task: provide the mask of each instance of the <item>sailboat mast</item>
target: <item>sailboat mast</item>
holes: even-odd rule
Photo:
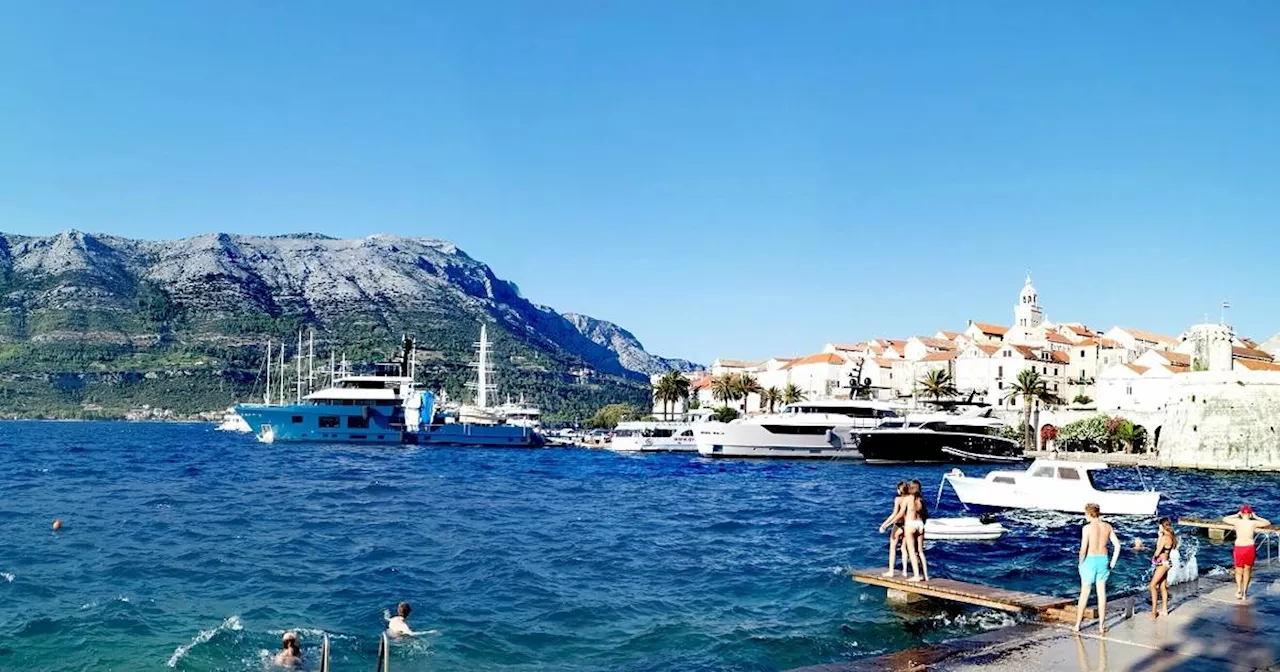
[[[336,383],[334,351],[330,350],[329,367],[329,387],[334,387]]]
[[[272,344],[268,339],[266,351],[266,366],[265,389],[265,398],[264,400],[266,405],[271,405],[271,396],[272,380],[271,376]]]
[[[297,349],[295,353],[295,361],[296,375],[295,383],[296,403],[300,402],[302,394],[302,387],[303,383],[302,374],[302,335],[301,330],[298,331]]]
[[[486,325],[482,324],[478,355],[477,406],[481,408],[487,408],[488,376],[488,346]]]
[[[278,365],[277,367],[279,371],[278,379],[279,387],[279,394],[278,398],[283,405],[285,398],[284,392],[285,376],[285,343],[282,338],[281,348],[278,360]]]
[[[314,329],[309,329],[309,335],[308,358],[308,366],[309,370],[307,387],[308,393],[314,390],[315,382],[314,351]]]

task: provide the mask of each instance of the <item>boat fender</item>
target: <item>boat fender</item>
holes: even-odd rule
[[[963,477],[964,475],[962,471],[958,468],[953,468],[948,475],[958,477]]]

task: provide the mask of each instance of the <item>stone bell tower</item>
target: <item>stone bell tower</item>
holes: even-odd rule
[[[1015,307],[1014,326],[1029,329],[1037,327],[1043,322],[1043,316],[1041,308],[1038,302],[1038,295],[1034,287],[1029,272],[1024,286],[1020,294],[1018,303]]]

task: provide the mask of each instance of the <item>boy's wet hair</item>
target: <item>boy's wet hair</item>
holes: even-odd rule
[[[1100,517],[1100,506],[1096,503],[1088,503],[1085,507],[1085,511],[1089,516],[1096,517]]]
[[[410,605],[406,602],[400,602],[397,606],[397,615],[403,618],[407,618],[411,611]]]

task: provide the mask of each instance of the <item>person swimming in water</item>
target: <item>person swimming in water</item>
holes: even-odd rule
[[[406,602],[400,602],[397,606],[397,612],[395,616],[384,616],[388,624],[387,629],[389,633],[394,636],[411,636],[415,634],[408,625],[407,619],[411,612],[411,606]]]
[[[1152,557],[1153,575],[1149,585],[1151,600],[1152,618],[1162,615],[1168,616],[1168,575],[1172,568],[1171,552],[1177,548],[1178,541],[1169,518],[1165,517],[1159,520],[1158,536],[1155,546],[1155,551]],[[1161,611],[1157,613],[1157,593],[1158,589],[1162,595],[1163,607]]]
[[[298,634],[291,631],[283,633],[281,650],[274,656],[273,661],[275,665],[283,667],[298,667],[302,661]]]

